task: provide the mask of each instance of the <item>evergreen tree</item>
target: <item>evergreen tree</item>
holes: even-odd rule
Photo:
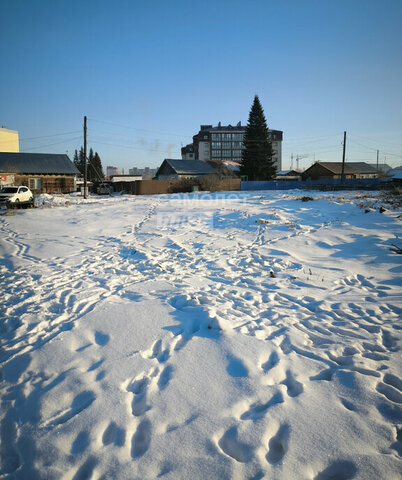
[[[77,149],[75,149],[74,153],[73,162],[76,168],[78,169],[79,162],[78,153]]]
[[[276,168],[273,159],[272,141],[269,134],[263,109],[257,95],[256,95],[250,111],[248,123],[245,132],[243,143],[242,159],[240,167],[240,172],[242,176],[247,176],[249,180],[270,180],[275,176]]]
[[[84,175],[85,166],[85,162],[84,151],[83,147],[81,147],[79,153],[79,166],[76,168],[78,168],[82,175]]]
[[[92,148],[90,148],[89,153],[87,160],[87,177],[88,181],[98,181],[104,178],[104,174],[102,166],[101,160],[97,152],[94,153]],[[79,153],[75,150],[73,163],[83,176],[84,174],[85,163],[84,160],[84,151],[82,146]]]
[[[87,173],[89,182],[90,181],[96,181],[98,177],[97,177],[96,173],[96,169],[94,163],[94,155],[93,150],[94,149],[90,148],[88,158],[88,167]]]
[[[74,155],[73,162],[75,166],[79,171],[82,176],[84,173],[84,166],[83,155],[83,151],[82,147],[79,153],[79,155],[77,150],[75,150]]]
[[[104,179],[104,174],[102,165],[100,157],[98,153],[96,152],[95,151],[94,158],[94,163],[98,179]]]

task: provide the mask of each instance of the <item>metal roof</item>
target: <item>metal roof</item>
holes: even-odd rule
[[[316,162],[316,163],[304,172],[305,173],[313,167],[318,164],[325,168],[334,174],[341,174],[342,172],[342,162]],[[346,174],[355,174],[357,170],[347,165],[349,164],[345,163],[344,172]]]
[[[40,175],[76,175],[80,173],[66,154],[29,153],[9,153],[0,152],[0,173],[8,173]]]
[[[165,159],[164,161],[168,163],[172,167],[176,173],[181,175],[186,174],[214,174],[215,172],[212,166],[205,162],[206,161],[197,160]]]
[[[346,162],[346,165],[350,166],[352,168],[357,172],[363,174],[376,174],[377,172],[376,168],[374,168],[365,162]]]

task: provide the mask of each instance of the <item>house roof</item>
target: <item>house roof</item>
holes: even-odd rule
[[[402,179],[402,166],[394,168],[387,172],[387,176],[391,177],[395,179]]]
[[[374,168],[368,164],[364,162],[348,162],[345,164],[349,166],[352,168],[357,172],[361,174],[376,174],[377,172],[376,168]]]
[[[382,172],[387,172],[393,168],[387,164],[383,163],[379,163],[378,166],[378,170]],[[375,169],[377,172],[377,164],[375,163],[370,163],[369,165]]]
[[[214,174],[215,172],[214,168],[206,162],[199,160],[193,160],[165,159],[164,162],[167,162],[176,173],[181,175],[186,174],[198,175],[207,174]]]
[[[334,174],[339,174],[339,176],[342,172],[342,162],[316,162],[311,168],[318,164],[325,168]],[[356,170],[349,166],[345,163],[344,173],[347,174],[352,174],[356,173]],[[307,168],[306,173],[308,169]]]
[[[29,153],[9,153],[0,152],[0,173],[7,173],[31,174],[66,175],[76,175],[80,173],[66,154]]]
[[[300,173],[295,170],[283,170],[276,173],[277,176],[300,176]]]

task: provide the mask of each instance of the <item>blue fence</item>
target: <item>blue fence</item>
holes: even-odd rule
[[[384,179],[372,178],[368,179],[345,179],[343,184],[340,179],[334,179],[299,181],[241,181],[241,191],[270,190],[280,190],[301,189],[306,190],[310,189],[325,190],[359,189],[378,190],[386,188],[388,181]]]

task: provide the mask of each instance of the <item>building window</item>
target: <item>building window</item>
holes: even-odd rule
[[[29,181],[29,188],[32,190],[40,190],[42,185],[41,179],[39,178],[30,178]]]
[[[219,142],[213,141],[212,144],[212,148],[221,148],[221,142]]]
[[[238,140],[243,141],[243,134],[241,133],[235,133],[234,135],[233,133],[233,138],[234,140]]]
[[[221,139],[221,134],[217,133],[213,133],[212,136],[212,140],[220,141]]]
[[[222,142],[222,148],[230,149],[232,146],[232,142]]]
[[[223,136],[224,139],[227,140],[231,140],[232,138],[232,134],[230,133],[224,133]]]
[[[219,150],[212,150],[212,157],[215,158],[220,158],[221,156],[221,151]]]
[[[233,148],[242,148],[243,145],[242,142],[236,141],[237,142],[233,142]]]
[[[229,158],[231,157],[231,150],[222,150],[222,157]]]
[[[233,157],[237,157],[238,158],[242,156],[242,150],[233,150]]]

